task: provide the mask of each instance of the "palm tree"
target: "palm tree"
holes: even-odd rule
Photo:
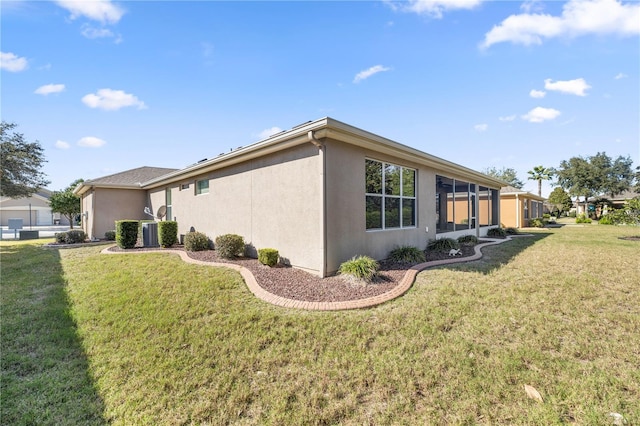
[[[541,198],[541,189],[543,180],[550,180],[553,174],[552,169],[546,168],[540,165],[541,166],[535,166],[532,170],[528,171],[529,176],[528,180],[536,180],[538,183],[538,194]]]

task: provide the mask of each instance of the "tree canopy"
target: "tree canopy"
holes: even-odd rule
[[[0,186],[0,195],[12,198],[22,198],[30,196],[50,183],[41,169],[46,160],[44,158],[44,151],[38,141],[29,143],[24,140],[23,134],[14,131],[16,124],[2,121],[0,129],[1,157]]]
[[[521,190],[525,183],[518,179],[516,169],[503,167],[502,169],[498,169],[495,167],[491,167],[483,170],[483,173],[489,176],[502,180],[506,182],[511,186]]]
[[[546,168],[541,165],[539,166],[535,166],[532,170],[528,171],[529,176],[528,180],[534,180],[538,182],[538,196],[543,196],[541,195],[542,181],[545,180],[550,180],[553,175],[553,169]]]
[[[73,193],[73,190],[81,183],[85,181],[82,179],[78,179],[72,183],[63,191],[54,191],[49,199],[49,203],[53,212],[59,213],[66,217],[69,221],[71,230],[73,227],[74,219],[81,211],[80,198]]]
[[[558,169],[554,170],[559,185],[566,190],[571,196],[584,197],[585,203],[588,198],[603,195],[614,196],[623,192],[631,187],[635,178],[630,157],[619,157],[613,160],[603,152],[586,158],[580,157],[573,157],[568,160],[563,160]]]
[[[560,187],[555,187],[549,196],[548,200],[555,208],[555,209],[561,213],[567,211],[569,211],[573,204],[570,196],[565,190]]]

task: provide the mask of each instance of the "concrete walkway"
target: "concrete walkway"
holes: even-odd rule
[[[474,255],[460,258],[453,257],[449,259],[427,262],[415,265],[408,270],[398,285],[386,293],[367,298],[348,301],[332,302],[310,302],[290,299],[276,295],[267,291],[259,285],[253,274],[247,269],[236,264],[226,263],[205,262],[190,258],[185,251],[179,250],[165,249],[161,251],[156,250],[152,251],[138,250],[127,252],[117,252],[109,251],[109,246],[100,253],[107,254],[167,253],[174,253],[180,256],[182,260],[188,263],[207,266],[230,268],[239,272],[250,290],[257,298],[277,306],[288,308],[324,311],[331,311],[367,308],[381,304],[394,299],[406,293],[411,287],[418,273],[428,268],[448,264],[474,261],[482,257],[481,249],[487,246],[498,244],[511,240],[511,235],[504,239],[492,239],[484,237],[482,239],[488,242],[474,246]],[[530,235],[517,235],[521,237]]]

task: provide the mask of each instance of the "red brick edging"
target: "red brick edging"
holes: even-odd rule
[[[415,265],[408,270],[398,285],[389,291],[372,297],[347,301],[331,302],[313,302],[290,299],[270,293],[259,285],[253,274],[247,269],[239,265],[228,263],[205,262],[189,257],[185,251],[168,249],[160,251],[144,250],[139,250],[124,252],[109,251],[109,246],[100,252],[104,254],[128,254],[157,252],[162,253],[174,253],[179,255],[183,261],[193,264],[228,268],[238,271],[241,275],[250,291],[259,299],[277,306],[288,308],[324,311],[331,311],[357,309],[372,307],[394,299],[406,293],[411,287],[418,273],[427,268],[448,264],[466,262],[477,260],[482,257],[481,249],[486,246],[498,244],[510,240],[510,236],[504,239],[491,239],[484,237],[483,238],[491,241],[474,246],[475,253],[471,256],[426,262]]]

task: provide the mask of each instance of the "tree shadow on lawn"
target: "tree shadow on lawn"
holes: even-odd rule
[[[498,244],[489,245],[481,248],[482,257],[477,260],[440,266],[431,269],[442,268],[453,269],[462,271],[477,272],[484,274],[488,274],[496,270],[509,263],[514,258],[522,252],[536,244],[539,241],[553,234],[546,232],[538,232],[531,234],[524,234],[513,236],[510,241],[505,241]]]
[[[2,266],[1,319],[2,323],[0,369],[2,378],[0,387],[2,395],[0,406],[2,414],[1,424],[23,425],[30,424],[46,425],[68,424],[105,425],[109,423],[103,418],[104,404],[98,393],[89,371],[89,364],[77,332],[77,326],[71,315],[71,308],[58,250],[44,248],[40,245],[32,244],[0,245]]]

